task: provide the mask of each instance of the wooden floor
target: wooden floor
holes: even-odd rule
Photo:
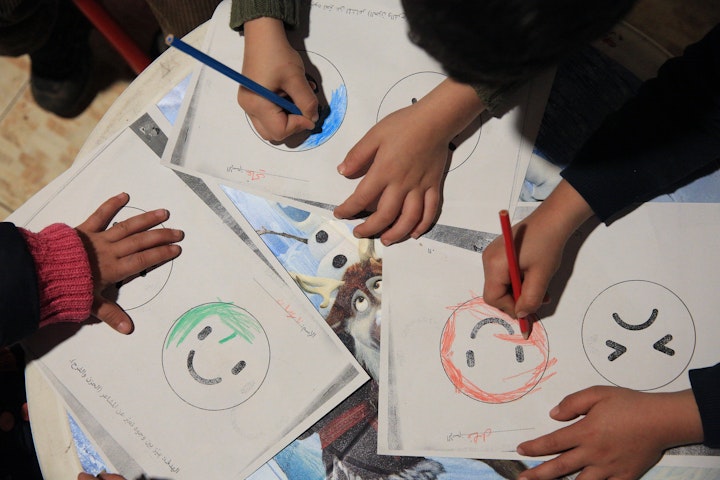
[[[29,59],[25,57],[16,58],[0,57],[0,220],[4,219],[13,211],[70,165],[85,140],[104,113],[127,86],[132,77],[119,58],[95,31],[92,43],[101,72],[107,84],[86,112],[74,119],[63,119],[45,112],[34,104],[29,87]],[[680,54],[685,46],[699,39],[713,26],[720,22],[720,0],[640,0],[626,20],[655,41],[673,55]]]

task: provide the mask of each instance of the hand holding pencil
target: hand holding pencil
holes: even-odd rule
[[[245,43],[242,72],[267,88],[291,99],[301,112],[302,116],[289,115],[281,109],[243,88],[238,89],[237,102],[248,115],[259,134],[268,141],[281,141],[292,135],[313,129],[318,119],[318,100],[305,75],[305,66],[300,54],[289,44],[282,21],[272,18],[258,18],[245,23],[244,28]]]
[[[166,40],[167,44],[180,50],[220,73],[239,83],[237,98],[239,104],[247,113],[260,136],[269,141],[279,142],[296,133],[314,129],[319,117],[318,108],[318,100],[305,75],[304,63],[298,52],[293,49],[287,40],[282,22],[272,18],[259,18],[245,23],[245,46],[242,74],[170,34]]]
[[[527,327],[522,336],[530,334],[533,322],[538,320],[535,313],[548,299],[546,293],[550,281],[560,265],[564,241],[558,245],[552,237],[545,235],[548,231],[542,224],[538,225],[530,216],[510,230],[508,217],[501,222],[507,222],[503,230],[509,229],[512,234],[498,237],[483,251],[483,263],[485,280],[483,296],[486,302],[514,317],[527,319]],[[506,240],[509,236],[517,262],[515,266],[510,265]],[[515,277],[515,286],[513,286],[513,277]]]

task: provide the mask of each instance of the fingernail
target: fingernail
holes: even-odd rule
[[[531,315],[523,311],[516,314],[517,318],[525,318]]]
[[[340,164],[337,168],[338,173],[342,175],[344,175],[345,168],[344,164]]]
[[[130,333],[132,328],[131,323],[125,320],[120,322],[117,326],[117,330],[121,333],[125,334],[129,334]]]
[[[559,413],[559,406],[554,406],[549,413],[550,416],[553,417]]]
[[[392,243],[391,241],[387,240],[381,239],[381,243],[386,247],[390,246]]]
[[[516,448],[516,452],[521,455],[525,455],[525,453],[523,449],[519,446]]]

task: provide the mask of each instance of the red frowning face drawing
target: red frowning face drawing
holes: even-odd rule
[[[476,400],[487,403],[506,403],[520,398],[528,393],[539,383],[553,376],[546,371],[557,361],[549,357],[547,334],[541,324],[536,323],[528,341],[522,338],[517,320],[486,304],[479,296],[452,308],[452,312],[445,325],[441,338],[440,352],[442,365],[446,374],[458,391]]]

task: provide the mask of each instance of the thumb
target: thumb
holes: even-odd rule
[[[298,108],[303,112],[303,118],[307,124],[312,124],[309,129],[312,129],[319,118],[318,106],[319,102],[317,97],[305,78],[300,76],[293,76],[287,83],[284,89]]]
[[[129,316],[115,303],[99,296],[94,302],[92,312],[95,317],[107,324],[115,330],[123,334],[130,334],[134,329],[133,323]]]
[[[537,270],[527,270],[524,275],[521,294],[516,303],[515,312],[518,317],[525,317],[532,313],[534,313],[543,305],[550,279],[547,275]]]

